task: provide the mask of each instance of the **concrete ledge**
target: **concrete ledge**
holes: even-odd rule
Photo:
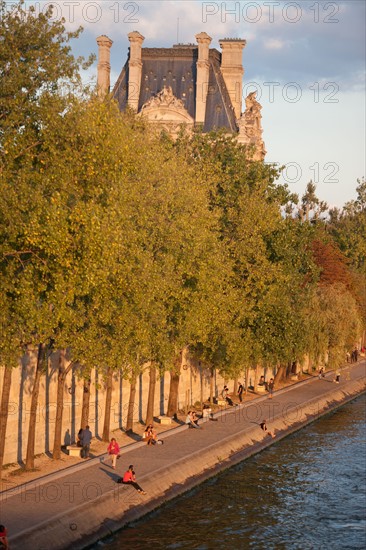
[[[68,455],[71,456],[81,457],[81,447],[73,446],[67,446],[66,448],[68,452]]]
[[[172,423],[172,419],[170,417],[164,416],[159,416],[158,419],[157,419],[160,424],[165,425],[171,425]]]

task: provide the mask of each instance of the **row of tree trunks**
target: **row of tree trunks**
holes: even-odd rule
[[[32,392],[25,469],[34,469],[34,455],[37,418],[38,397],[41,377],[44,372],[43,364],[45,357],[46,346],[40,342],[38,349],[34,383]],[[53,452],[53,458],[58,460],[61,456],[61,446],[64,393],[66,378],[73,365],[71,361],[66,367],[66,350],[61,350],[59,359],[56,416]],[[5,448],[5,440],[11,384],[12,368],[6,368],[4,372],[3,387],[1,402],[0,431],[0,469],[3,463]],[[173,417],[178,411],[178,393],[179,389],[181,356],[175,361],[175,366],[171,373],[167,412],[167,416]],[[110,426],[113,379],[113,369],[108,367],[106,377],[106,393],[103,441],[109,441],[110,435]],[[157,374],[155,365],[149,368],[149,387],[146,417],[146,424],[153,423],[156,381]],[[137,377],[135,373],[130,380],[130,390],[126,426],[126,433],[132,432],[134,415]],[[90,388],[91,380],[89,374],[84,380],[81,427],[85,428],[88,423],[90,400]],[[290,376],[292,371],[292,362],[286,366],[280,365],[278,369],[274,380],[275,384],[280,383],[286,376]],[[210,367],[210,402],[213,403],[215,369]],[[255,368],[254,388],[257,389],[260,367],[258,363]],[[245,370],[245,394],[248,390],[249,376],[249,369]],[[201,372],[201,403],[203,403],[203,376]],[[237,393],[238,378],[234,379],[234,394]]]
[[[4,372],[2,394],[1,398],[0,417],[0,480],[2,473],[2,468],[4,459],[5,443],[8,414],[10,394],[12,373],[12,368],[7,367]]]

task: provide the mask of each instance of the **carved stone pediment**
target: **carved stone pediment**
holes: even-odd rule
[[[174,123],[179,121],[193,124],[193,119],[185,108],[183,101],[175,97],[173,93],[172,88],[169,86],[163,88],[158,94],[150,98],[142,107],[140,113],[145,116],[150,120],[159,120],[157,119],[170,120]]]
[[[178,134],[181,125],[185,125],[189,128],[194,126],[194,120],[185,108],[183,101],[175,97],[173,93],[172,88],[169,86],[163,88],[159,93],[149,99],[142,107],[139,114],[144,117],[150,122],[159,126],[159,128],[164,129],[174,137]]]

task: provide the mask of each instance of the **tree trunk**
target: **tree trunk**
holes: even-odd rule
[[[90,389],[91,381],[90,377],[86,377],[88,378],[84,378],[83,389],[82,409],[81,424],[80,428],[85,429],[88,424],[89,420],[90,395]]]
[[[284,366],[282,366],[280,365],[274,379],[274,383],[275,385],[279,383],[282,380],[285,370]]]
[[[238,378],[237,375],[234,379],[233,395],[234,397],[237,396],[238,386]]]
[[[211,366],[210,373],[210,401],[211,405],[213,403],[214,391],[214,375],[215,369],[212,367]]]
[[[135,403],[136,387],[136,378],[137,380],[136,374],[133,374],[133,375],[130,381],[130,395],[129,399],[127,416],[126,423],[126,433],[131,433],[133,430],[134,408]]]
[[[286,379],[290,378],[290,377],[292,373],[292,362],[288,362],[286,369],[285,379],[286,377]]]
[[[155,388],[156,382],[156,368],[152,366],[151,365],[149,372],[149,387],[148,398],[146,418],[146,425],[153,423],[154,411]]]
[[[12,372],[12,368],[6,367],[4,372],[2,394],[1,400],[0,417],[0,480],[2,473],[2,468],[4,459],[5,443],[7,422],[8,418],[9,404]]]
[[[106,388],[105,407],[104,424],[103,431],[102,440],[108,442],[110,438],[110,424],[111,410],[112,398],[113,376],[113,372],[112,368],[108,367],[106,379]]]
[[[33,387],[31,400],[30,415],[28,434],[28,438],[27,447],[25,469],[28,470],[34,469],[34,458],[35,438],[37,419],[37,413],[39,390],[40,381],[42,373],[41,364],[43,358],[44,350],[44,344],[39,344],[34,384]]]
[[[67,375],[72,367],[72,361],[66,369],[65,367],[66,357],[66,350],[60,350],[59,362],[58,377],[57,394],[56,417],[55,423],[54,440],[53,451],[52,453],[53,459],[58,460],[61,458],[61,450],[62,428],[63,413],[64,403],[64,390],[65,382]]]
[[[200,399],[201,407],[203,408],[204,399],[203,390],[203,371],[201,365],[199,365],[200,373]]]
[[[178,393],[180,377],[180,367],[181,359],[179,356],[179,363],[177,358],[176,364],[177,368],[170,371],[171,378],[170,379],[170,383],[168,403],[166,415],[170,417],[177,415],[178,409]]]
[[[249,376],[249,369],[250,368],[246,367],[245,372],[245,393],[247,396],[248,392]]]
[[[258,392],[257,391],[259,376],[260,364],[256,364],[255,369],[254,387],[254,392]]]

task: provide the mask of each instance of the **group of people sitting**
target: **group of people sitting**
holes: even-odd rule
[[[196,428],[200,429],[201,427],[198,423],[199,418],[195,412],[196,411],[189,410],[185,422],[186,426],[187,424],[189,428]]]
[[[154,429],[152,424],[148,424],[146,427],[142,437],[146,441],[147,445],[163,444],[164,442],[163,440],[159,440],[157,435]]]

